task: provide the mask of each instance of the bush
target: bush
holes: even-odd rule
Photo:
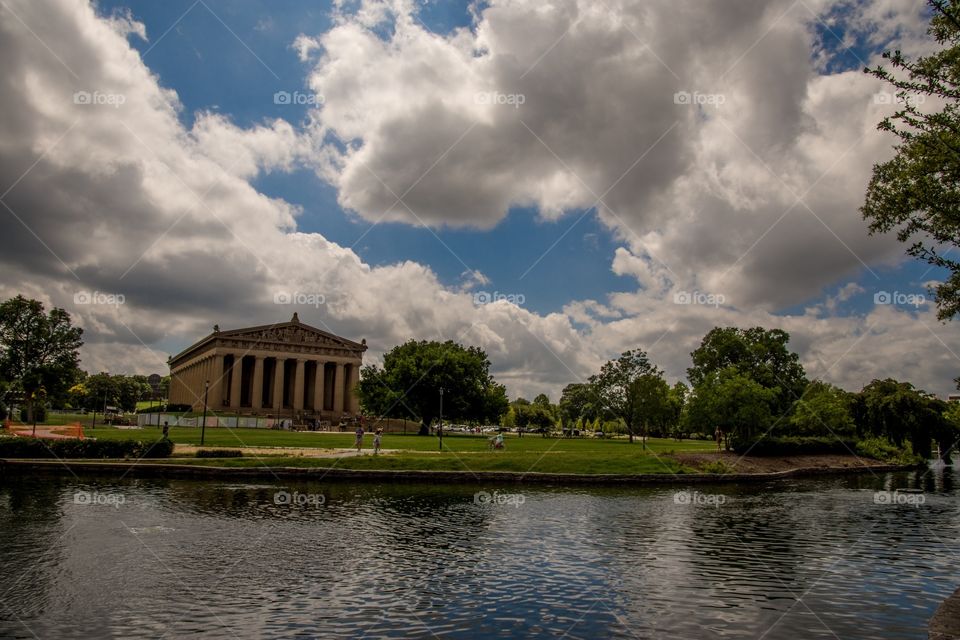
[[[768,437],[757,440],[732,441],[732,449],[741,455],[748,454],[754,456],[808,455],[823,454],[847,455],[857,451],[857,442],[853,440],[840,440],[834,437]]]
[[[192,405],[186,404],[167,404],[164,410],[165,412],[174,413],[183,413],[192,411]]]
[[[728,474],[732,472],[733,468],[722,460],[717,460],[705,464],[701,469],[703,473],[716,474]]]
[[[57,440],[19,436],[15,437],[0,438],[0,458],[29,458],[48,459],[52,458],[85,459],[160,458],[169,457],[173,451],[173,443],[168,438],[150,442],[126,440],[113,441],[109,440],[73,439]]]
[[[236,449],[201,449],[196,451],[195,456],[199,458],[234,458],[243,456],[242,450]]]
[[[856,452],[860,455],[892,464],[908,465],[913,464],[918,464],[923,461],[921,457],[913,454],[908,444],[902,450],[885,438],[874,438],[867,438],[858,442],[856,448]]]

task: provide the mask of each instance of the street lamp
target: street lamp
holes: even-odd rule
[[[201,433],[201,440],[200,445],[203,446],[205,439],[205,427],[207,412],[207,406],[209,386],[209,380],[205,380],[204,405],[202,422]]]
[[[440,416],[439,421],[439,449],[442,453],[443,424],[443,402],[444,388],[440,387],[439,391],[440,399],[440,408],[439,412]]]

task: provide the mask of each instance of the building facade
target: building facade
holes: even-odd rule
[[[223,413],[338,420],[359,413],[359,403],[356,392],[366,340],[357,343],[302,323],[295,312],[290,322],[224,331],[215,326],[212,333],[169,360],[171,379],[169,404],[189,405],[196,411],[203,411],[205,389],[208,409],[215,413]]]

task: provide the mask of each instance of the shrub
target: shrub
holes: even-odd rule
[[[733,450],[741,455],[748,454],[754,456],[766,456],[827,454],[848,455],[856,451],[857,442],[853,440],[841,440],[834,437],[766,437],[756,440],[733,440],[732,445]]]
[[[57,440],[20,436],[0,439],[0,458],[31,458],[48,459],[52,458],[85,459],[157,458],[169,457],[173,450],[173,443],[168,438],[150,442],[126,440],[116,440],[69,439]]]
[[[196,457],[201,458],[229,458],[242,457],[243,453],[242,450],[236,449],[201,449],[196,451]]]
[[[909,465],[914,464],[918,464],[923,461],[921,457],[913,454],[908,443],[902,450],[885,438],[879,438],[875,437],[864,439],[858,442],[856,448],[856,452],[860,455],[892,464]]]
[[[702,466],[702,472],[712,474],[728,474],[733,472],[733,468],[725,462],[721,460],[717,460],[708,463]]]
[[[181,413],[190,412],[192,409],[192,405],[186,404],[167,404],[165,408],[165,412],[174,413]]]

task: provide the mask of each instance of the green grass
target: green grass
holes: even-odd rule
[[[218,447],[351,448],[355,437],[352,433],[296,432],[250,428],[206,428],[204,445]],[[641,453],[642,447],[639,441],[631,445],[626,439],[550,438],[528,435],[520,439],[513,435],[506,435],[506,450],[493,454],[555,451],[612,455]],[[435,436],[384,434],[382,448],[429,452],[439,451],[438,440]],[[444,451],[461,452],[488,452],[488,435],[451,434],[443,436]],[[145,439],[160,433],[156,426],[139,429],[119,429],[108,427],[98,427],[94,430],[84,430],[88,437],[111,439]],[[709,441],[677,441],[670,439],[648,439],[647,448],[656,453],[671,451],[710,451],[715,446]],[[193,427],[170,427],[170,437],[175,443],[200,445],[201,429]],[[364,437],[364,448],[369,449],[373,442],[369,434]]]
[[[276,455],[259,456],[252,454],[236,459],[212,459],[178,458],[152,462],[231,467],[283,466],[358,469],[540,472],[547,473],[618,474],[643,473],[681,473],[689,471],[668,455],[674,452],[712,451],[714,443],[702,441],[675,441],[671,439],[649,439],[645,451],[639,441],[631,445],[626,439],[548,438],[532,435],[519,438],[512,434],[506,435],[506,450],[491,452],[488,448],[488,435],[448,434],[443,439],[444,452],[440,453],[436,436],[384,434],[383,449],[398,451],[387,455],[337,458],[320,458],[300,456],[283,456],[281,448]],[[305,448],[331,449],[353,447],[353,433],[330,433],[296,432],[246,428],[235,429],[207,428],[204,446],[237,448],[254,447]],[[88,437],[117,440],[127,439],[146,440],[159,437],[161,431],[155,427],[140,429],[122,429],[100,426],[94,430],[84,429]],[[200,445],[200,428],[170,427],[170,438],[177,444]],[[364,439],[364,449],[368,454],[373,440],[368,434]]]

